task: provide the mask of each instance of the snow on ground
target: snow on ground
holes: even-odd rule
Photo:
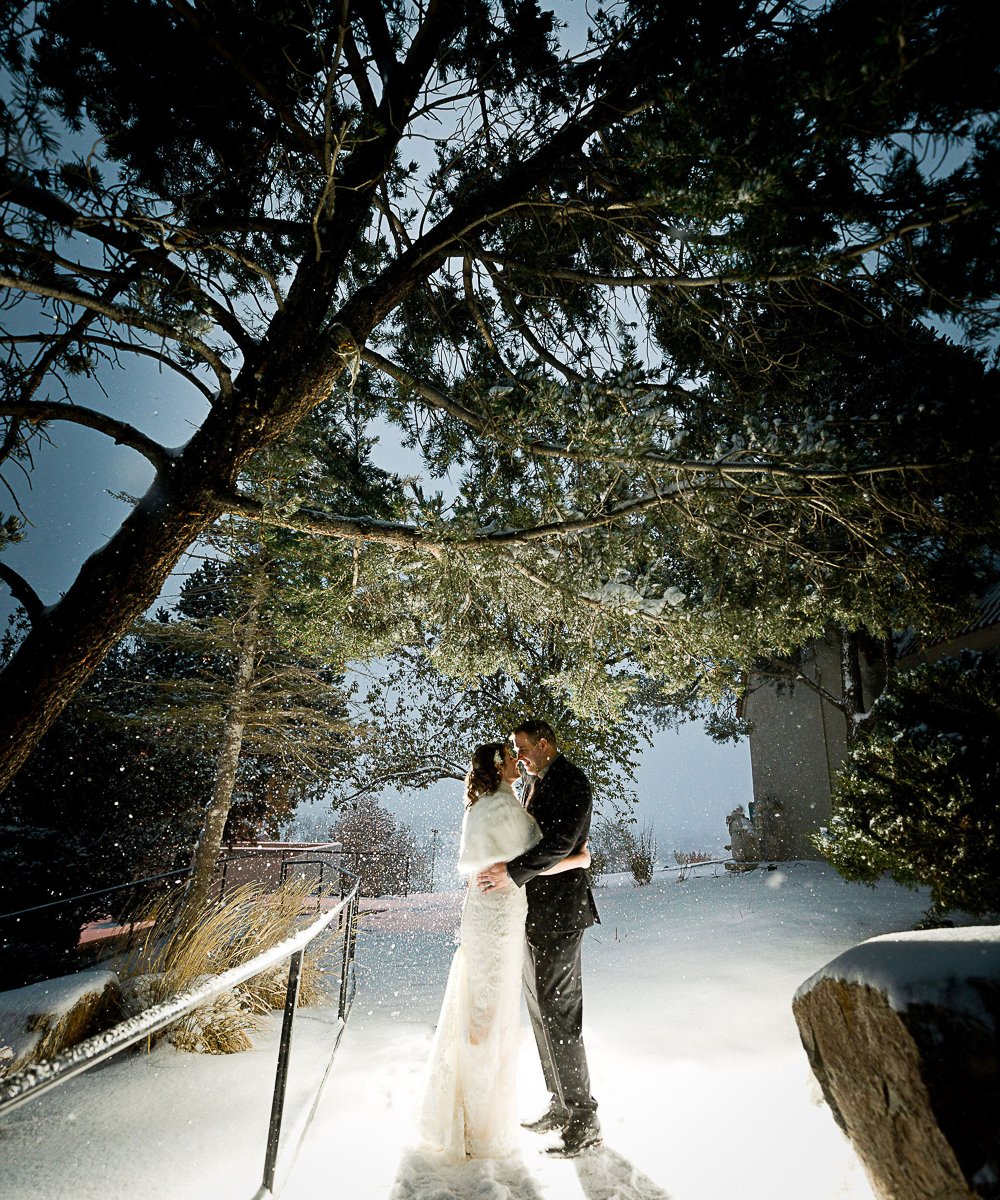
[[[39,982],[24,987],[0,992],[0,1060],[16,1060],[34,1049],[48,1025],[67,1015],[84,995],[99,994],[117,979],[112,971],[98,967],[85,970],[73,975]],[[52,1020],[43,1026],[34,1024],[39,1016],[47,1016]]]
[[[319,1107],[294,1155],[333,1036],[334,1014],[328,1009],[303,1009],[296,1032],[280,1173],[283,1200],[673,1200],[872,1200],[860,1165],[819,1095],[798,1038],[790,1004],[799,985],[847,948],[874,935],[909,929],[927,906],[927,896],[884,883],[873,889],[846,883],[823,864],[798,862],[740,875],[703,867],[684,880],[664,871],[646,888],[635,888],[627,876],[611,876],[596,892],[603,923],[588,932],[584,947],[586,1039],[605,1138],[605,1147],[573,1161],[550,1161],[540,1151],[547,1140],[523,1133],[519,1159],[445,1167],[413,1149],[412,1119],[453,948],[462,896],[456,892],[379,902],[384,911],[365,918],[358,944],[358,993]],[[0,1125],[4,1200],[115,1198],[249,1200],[259,1186],[276,1045],[276,1019],[253,1051],[223,1059],[186,1055],[164,1045],[98,1069],[11,1113]],[[519,1101],[525,1116],[539,1112],[546,1101],[526,1017],[522,1026]]]

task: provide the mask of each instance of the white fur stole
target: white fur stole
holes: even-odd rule
[[[481,797],[466,811],[463,821],[458,867],[460,873],[471,874],[497,862],[506,862],[536,845],[543,836],[536,820],[523,808],[509,785],[502,784],[497,792]]]

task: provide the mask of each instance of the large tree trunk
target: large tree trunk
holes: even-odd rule
[[[238,388],[213,408],[201,429],[167,468],[161,469],[144,497],[106,545],[87,559],[73,584],[59,602],[36,616],[30,633],[2,672],[3,702],[0,706],[0,796],[71,698],[111,648],[156,599],[169,574],[190,544],[225,511],[224,496],[251,455],[293,428],[309,410],[328,396],[344,363],[320,351],[304,366],[299,338],[288,328],[287,307],[280,325],[287,341],[273,348],[269,366],[251,394]],[[307,312],[315,326],[322,314]]]
[[[2,673],[4,701],[0,708],[0,795],[5,789],[78,688],[87,679],[111,647],[125,634],[135,620],[154,602],[175,564],[188,546],[222,511],[209,497],[198,497],[193,488],[191,498],[164,507],[148,494],[104,548],[89,557],[71,588],[57,604],[45,610],[33,624],[30,633]]]
[[[194,851],[191,876],[180,913],[180,923],[193,924],[206,903],[222,844],[224,831],[231,807],[246,723],[245,716],[248,701],[252,692],[256,668],[261,609],[266,585],[262,574],[258,580],[245,619],[244,633],[240,640],[236,663],[234,687],[224,721],[212,796],[205,814],[204,824]]]

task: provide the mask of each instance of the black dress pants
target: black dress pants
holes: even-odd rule
[[[540,931],[536,928],[529,933],[525,944],[524,987],[528,1010],[546,1084],[555,1105],[571,1114],[593,1112],[598,1104],[590,1094],[590,1077],[582,1034],[582,985],[581,952],[584,930]]]

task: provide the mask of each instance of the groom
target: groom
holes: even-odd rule
[[[524,886],[528,902],[524,983],[527,1006],[550,1099],[549,1108],[537,1120],[525,1123],[525,1128],[540,1133],[558,1129],[562,1134],[562,1143],[547,1151],[555,1157],[572,1157],[602,1141],[582,1036],[582,988],[581,949],[584,929],[600,921],[585,871],[580,868],[545,877],[538,873],[582,848],[588,837],[592,807],[591,786],[583,771],[560,754],[552,728],[542,720],[527,720],[511,733],[518,756],[530,776],[523,800],[544,834],[538,845],[509,862],[495,864],[478,875],[480,888]]]

